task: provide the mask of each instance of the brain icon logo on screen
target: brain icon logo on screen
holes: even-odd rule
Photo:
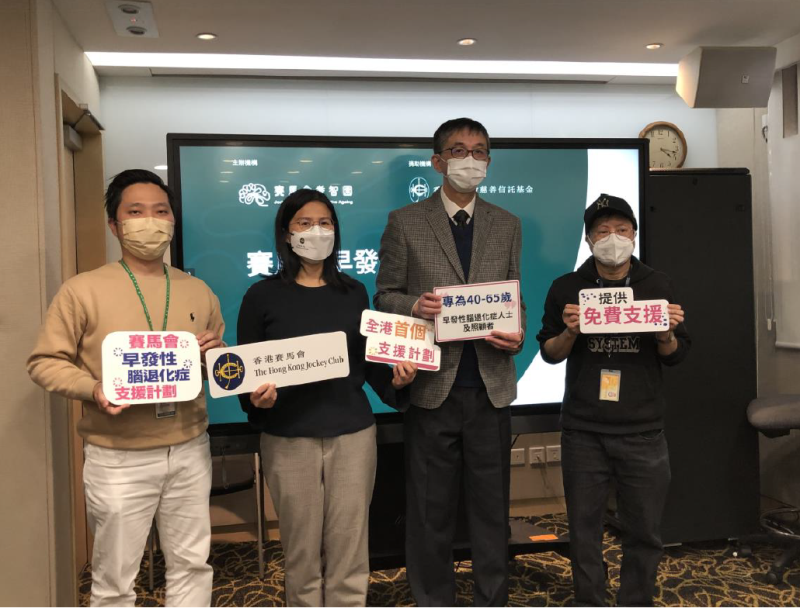
[[[267,206],[270,199],[270,193],[263,184],[250,183],[242,186],[242,187],[239,191],[239,202],[248,205],[255,203],[259,206]]]
[[[428,197],[430,192],[430,187],[427,181],[421,177],[417,177],[412,179],[409,185],[409,195],[411,202],[415,203]]]

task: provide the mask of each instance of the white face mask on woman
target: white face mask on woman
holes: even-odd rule
[[[465,158],[451,158],[447,160],[447,178],[452,187],[457,191],[463,193],[467,193],[474,192],[479,184],[485,179],[487,170],[488,162],[476,160],[470,155]]]
[[[118,222],[122,232],[121,239],[122,246],[138,258],[150,261],[161,258],[171,242],[174,231],[174,222],[151,217],[133,218]]]
[[[616,267],[622,265],[630,259],[634,250],[634,240],[620,236],[615,233],[612,233],[594,243],[587,236],[587,242],[595,258],[601,263],[607,266]]]
[[[312,261],[320,261],[329,257],[333,251],[335,236],[335,230],[324,230],[318,224],[310,229],[302,232],[295,232],[290,234],[290,243],[293,251],[300,257]]]

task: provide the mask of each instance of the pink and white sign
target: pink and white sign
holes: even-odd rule
[[[440,368],[441,348],[434,344],[434,329],[433,322],[416,318],[364,309],[361,320],[360,333],[367,337],[366,352],[365,357],[366,361],[394,364],[406,361],[415,362],[420,370],[436,371]]]
[[[598,288],[584,289],[579,292],[580,316],[580,331],[585,334],[657,332],[669,330],[668,301],[663,299],[635,301],[632,287],[615,287],[613,288]]]
[[[442,311],[435,319],[436,338],[438,342],[481,339],[490,336],[494,330],[511,333],[519,333],[521,328],[520,301],[521,303],[519,280],[441,287],[434,288],[434,294],[442,296]]]
[[[181,402],[195,399],[202,389],[202,372],[199,346],[196,337],[188,332],[177,331],[173,332],[163,331],[128,332],[122,331],[109,333],[102,343],[103,392],[112,404],[139,404]]]

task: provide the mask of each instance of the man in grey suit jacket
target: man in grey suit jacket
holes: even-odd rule
[[[404,417],[407,507],[406,556],[408,577],[416,602],[422,606],[455,606],[455,581],[452,550],[459,496],[463,485],[472,546],[475,605],[506,605],[508,594],[508,529],[510,466],[510,414],[507,406],[516,398],[516,373],[512,356],[522,350],[525,322],[525,303],[521,307],[523,332],[516,334],[496,331],[487,339],[441,343],[441,367],[439,372],[419,374],[411,389],[411,405]],[[432,166],[445,176],[442,187],[427,199],[392,212],[382,238],[375,307],[382,311],[433,319],[441,310],[441,297],[430,293],[438,286],[520,279],[521,223],[514,215],[477,197],[476,190],[491,160],[488,133],[480,123],[466,118],[447,121],[435,132]]]

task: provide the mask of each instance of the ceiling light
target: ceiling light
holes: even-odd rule
[[[657,50],[663,47],[663,43],[651,43],[646,45],[647,50]]]
[[[352,171],[351,173],[355,175],[364,173],[361,171]]]
[[[395,59],[339,57],[252,55],[188,53],[149,53],[87,52],[87,56],[94,67],[190,68],[232,70],[305,71],[311,72],[396,73],[430,74],[540,77],[558,75],[598,76],[635,76],[677,77],[678,64],[654,63],[574,62],[540,61],[467,60]]]
[[[229,180],[219,180],[220,183],[229,183]]]
[[[383,164],[384,161],[380,160],[375,160],[370,162],[372,162],[372,164]]]
[[[313,161],[314,160],[308,159],[300,159],[299,163],[312,163]]]
[[[128,4],[123,4],[118,7],[121,12],[128,15],[135,15],[139,13],[139,9],[137,6]]]
[[[138,26],[130,26],[126,28],[128,32],[136,36],[141,36],[145,35],[147,31],[146,28]]]
[[[222,171],[219,173],[224,174],[233,174],[233,171]]]
[[[168,169],[168,165],[162,164],[163,165],[158,165],[154,166],[155,171],[156,170],[163,171]]]
[[[196,38],[203,40],[212,40],[216,38],[217,36],[216,34],[208,32],[204,33],[201,33],[197,34]]]
[[[300,172],[299,170],[295,170],[293,171],[289,171],[286,173],[291,174],[299,174]]]
[[[459,40],[458,39],[458,44],[462,46],[469,46],[474,45],[477,41],[476,39],[472,38],[464,38]]]

